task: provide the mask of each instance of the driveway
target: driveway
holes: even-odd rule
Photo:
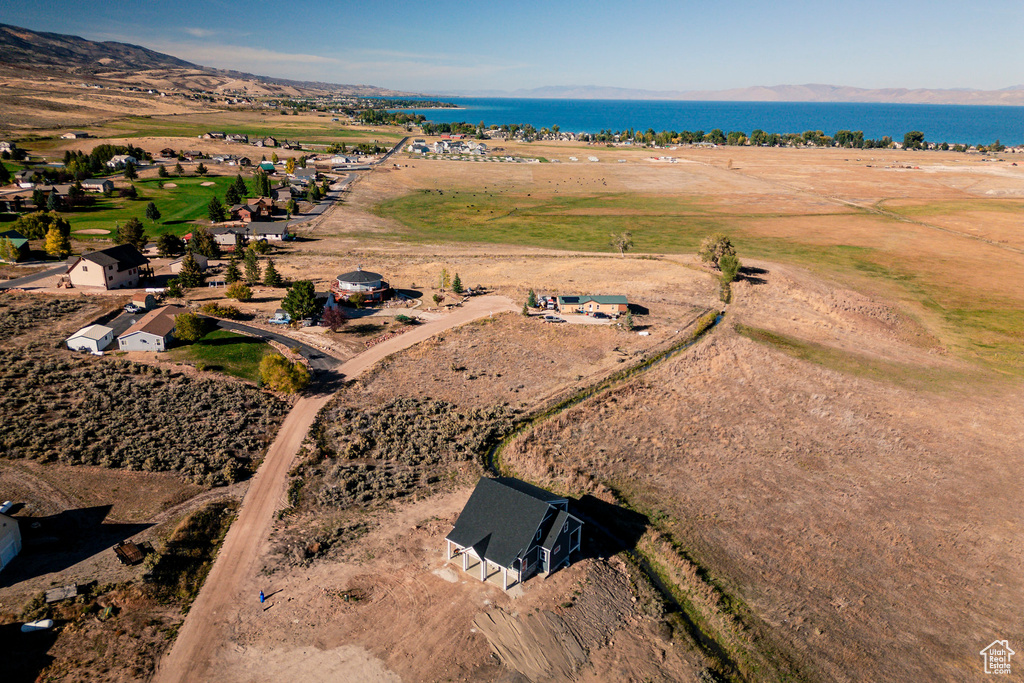
[[[6,289],[19,288],[32,283],[51,277],[65,273],[67,270],[67,264],[62,264],[54,268],[49,269],[33,274],[10,280],[0,282],[0,289]]]

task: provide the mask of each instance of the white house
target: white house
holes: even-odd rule
[[[114,169],[121,168],[127,165],[129,162],[138,167],[138,160],[134,157],[130,155],[116,155],[107,162],[107,166]]]
[[[4,514],[0,514],[0,571],[20,552],[22,545],[20,530],[17,520]]]
[[[100,352],[113,342],[113,329],[102,325],[94,324],[81,329],[68,338],[66,342],[69,349],[78,351],[83,350],[94,352]]]

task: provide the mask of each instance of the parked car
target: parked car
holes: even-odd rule
[[[542,322],[549,323],[562,323],[567,322],[563,319],[553,315],[545,315],[542,320]]]
[[[133,314],[138,313],[142,311],[142,309],[133,303],[128,303],[130,304],[125,305],[124,310],[125,313]]]
[[[601,312],[594,312],[592,316],[596,319],[610,319],[610,316],[608,314]]]

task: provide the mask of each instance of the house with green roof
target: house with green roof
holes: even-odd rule
[[[600,313],[615,317],[626,313],[628,309],[628,301],[626,296],[620,295],[584,295],[582,296],[557,296],[557,302],[559,311],[564,314],[569,313],[581,313],[589,315]]]
[[[16,230],[9,230],[0,233],[0,261],[5,261],[16,262],[28,256],[29,252],[29,240]],[[11,259],[4,248],[9,240],[17,254]]]

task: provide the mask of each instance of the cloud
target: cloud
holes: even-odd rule
[[[283,52],[262,48],[222,44],[204,44],[173,42],[175,43],[149,43],[148,47],[206,66],[253,71],[259,67],[270,65],[307,65],[318,64],[323,65],[338,64],[339,60],[334,58],[308,54]]]
[[[209,38],[218,34],[218,32],[213,30],[193,27],[186,27],[181,30],[190,35],[197,38]]]

